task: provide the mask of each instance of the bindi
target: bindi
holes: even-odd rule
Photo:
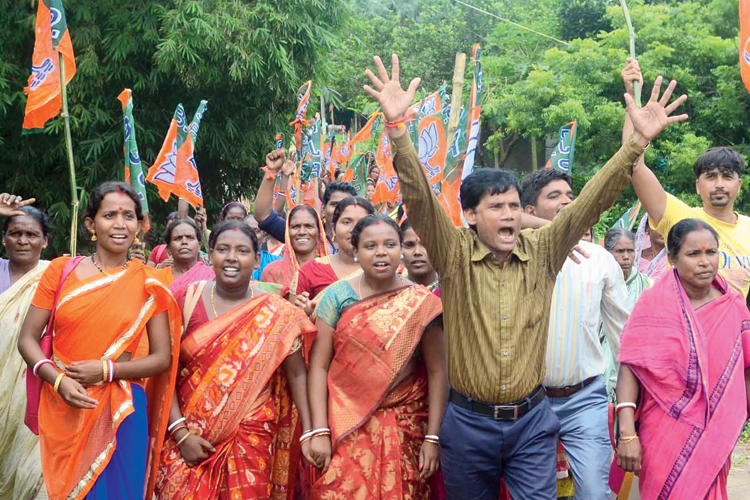
[[[704,245],[702,245],[701,248],[702,251],[705,251],[706,250],[706,246]]]
[[[234,227],[233,226],[232,231],[238,231],[241,230],[237,227]]]

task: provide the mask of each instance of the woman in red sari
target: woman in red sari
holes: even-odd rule
[[[294,296],[290,298],[296,305],[304,310],[308,315],[312,314],[315,305],[314,300],[319,293],[336,281],[360,274],[361,268],[355,257],[355,250],[351,242],[352,231],[357,222],[366,216],[375,213],[373,205],[364,198],[351,196],[343,199],[336,207],[332,220],[334,232],[334,240],[338,247],[338,254],[331,256],[325,256],[310,260],[300,267],[296,290],[292,290]]]
[[[276,294],[265,293],[250,281],[258,256],[258,240],[253,230],[245,222],[227,221],[215,227],[209,242],[216,280],[191,285],[176,294],[186,325],[180,356],[180,371],[170,416],[170,434],[162,449],[162,465],[158,476],[157,495],[159,499],[233,500],[246,499],[291,499],[300,450],[299,442],[294,435],[296,423],[292,418],[292,400],[298,409],[303,430],[310,429],[310,416],[306,388],[306,371],[301,350],[301,336],[314,330],[314,326],[301,311]]]
[[[313,458],[323,474],[313,485],[310,497],[315,500],[332,500],[342,498],[389,500],[430,499],[429,478],[439,467],[439,432],[448,389],[442,328],[436,322],[442,311],[439,299],[423,286],[412,284],[396,273],[400,263],[401,233],[395,222],[383,215],[370,215],[361,220],[353,231],[352,240],[363,268],[363,275],[337,282],[324,293],[316,312],[319,332],[313,347],[310,364],[309,390],[315,430],[311,434]]]
[[[636,304],[623,332],[618,360],[621,364],[617,386],[619,421],[617,464],[627,471],[639,474],[640,499],[671,499],[726,500],[728,476],[732,452],[747,421],[750,395],[746,381],[750,375],[750,316],[743,297],[729,288],[723,278],[717,275],[720,258],[717,233],[709,224],[696,219],[685,219],[671,228],[667,239],[668,257],[672,267],[651,289],[645,290]]]
[[[41,390],[38,423],[43,474],[49,499],[117,499],[140,500],[151,497],[159,459],[160,445],[166,430],[169,402],[173,393],[179,347],[180,318],[173,295],[157,280],[161,273],[137,260],[127,261],[127,253],[140,227],[143,215],[138,194],[124,182],[109,182],[101,185],[90,195],[85,224],[96,244],[96,251],[89,259],[64,257],[53,260],[42,277],[20,334],[19,350],[30,368],[46,381]],[[48,360],[40,346],[40,338],[54,308],[53,356]]]
[[[286,244],[283,250],[283,258],[267,265],[261,277],[261,281],[279,284],[284,288],[283,294],[287,294],[289,290],[296,289],[297,272],[305,263],[317,257],[328,257],[329,253],[323,225],[316,210],[308,205],[301,204],[291,210],[286,220]]]

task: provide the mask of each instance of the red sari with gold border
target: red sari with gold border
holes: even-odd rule
[[[327,472],[314,483],[310,498],[317,500],[333,500],[342,498],[362,500],[395,500],[428,499],[430,494],[428,482],[419,478],[418,455],[425,434],[428,416],[427,379],[423,363],[414,371],[397,383],[402,370],[415,354],[425,330],[442,311],[440,300],[423,286],[414,285],[367,298],[344,308],[334,333],[334,356],[329,368],[329,425],[332,431],[333,457]]]
[[[292,349],[301,347],[300,337],[314,330],[314,326],[302,312],[278,295],[264,294],[246,304],[201,325],[183,339],[180,357],[180,371],[177,383],[177,395],[182,413],[192,431],[212,443],[217,451],[199,466],[187,467],[173,440],[166,440],[162,453],[162,464],[157,481],[157,499],[233,500],[259,498],[290,499],[299,455],[299,445],[293,440],[292,401],[286,378],[279,369]]]

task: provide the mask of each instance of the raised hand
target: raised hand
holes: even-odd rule
[[[374,60],[379,77],[377,77],[369,69],[364,72],[371,82],[373,86],[365,85],[364,90],[371,96],[377,100],[387,121],[392,122],[402,119],[414,100],[415,93],[421,81],[420,77],[413,79],[406,90],[402,89],[399,79],[399,75],[400,69],[398,55],[392,54],[392,71],[390,79],[380,57],[375,56]]]
[[[278,173],[281,169],[284,163],[285,159],[285,150],[283,148],[272,151],[266,155],[266,168],[272,173]]]
[[[634,82],[639,82],[641,90],[643,87],[643,79],[639,64],[637,60],[633,58],[627,58],[627,62],[625,67],[621,72],[621,77],[625,86],[626,92],[632,96],[634,96]]]
[[[0,216],[5,217],[9,217],[21,215],[25,214],[18,209],[30,205],[35,202],[35,198],[24,200],[19,196],[2,192],[0,195]]]
[[[292,175],[294,173],[296,166],[293,160],[289,159],[286,159],[283,164],[281,168],[282,175],[288,177]]]
[[[644,146],[655,137],[670,124],[684,121],[688,119],[688,114],[683,114],[674,116],[670,116],[679,106],[687,100],[687,95],[682,95],[669,105],[669,101],[678,82],[672,80],[663,95],[659,98],[663,78],[659,76],[656,80],[648,102],[641,108],[637,108],[633,97],[629,94],[625,94],[626,110],[631,119],[634,129],[633,135],[636,141]]]

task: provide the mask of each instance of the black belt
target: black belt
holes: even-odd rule
[[[568,397],[576,393],[594,382],[600,378],[599,376],[595,376],[589,378],[578,384],[561,388],[553,388],[547,387],[546,390],[549,397],[557,398]]]
[[[545,400],[546,396],[544,388],[540,385],[535,389],[525,398],[519,401],[506,404],[499,404],[495,405],[481,402],[468,397],[452,389],[450,392],[450,401],[458,406],[476,413],[488,416],[495,420],[508,421],[515,421],[522,417],[540,403]]]

